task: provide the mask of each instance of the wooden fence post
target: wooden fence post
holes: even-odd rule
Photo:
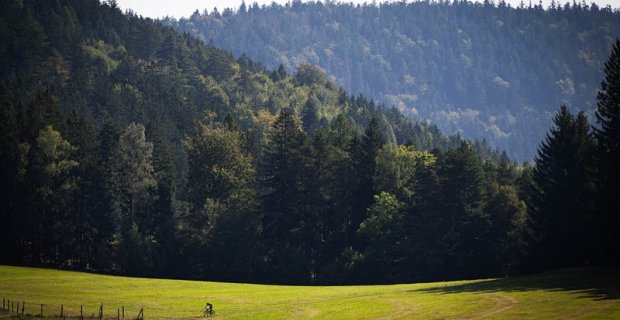
[[[103,302],[100,306],[99,313],[99,319],[102,320],[103,318]]]
[[[124,320],[125,314],[124,310],[124,306],[122,306],[122,319]]]
[[[120,309],[117,308],[117,320],[120,320]]]
[[[64,309],[63,303],[62,305],[61,303],[61,308],[60,315],[61,319],[63,317]]]
[[[16,314],[19,314],[20,304],[18,301],[16,307],[17,305],[17,307],[15,311]]]
[[[22,302],[22,308],[21,313],[22,317],[24,315],[25,307],[25,301]]]
[[[41,304],[40,307],[40,317],[43,318],[43,304]]]

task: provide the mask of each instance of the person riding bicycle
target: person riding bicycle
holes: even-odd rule
[[[214,315],[213,306],[211,303],[207,302],[205,307],[204,312],[205,316],[210,315]]]

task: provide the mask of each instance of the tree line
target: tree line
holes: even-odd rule
[[[0,262],[66,268],[119,274],[217,280],[308,284],[381,283],[496,276],[582,265],[617,265],[613,192],[616,181],[620,46],[617,42],[605,70],[606,74],[598,99],[597,125],[592,133],[584,113],[573,116],[567,107],[560,110],[533,166],[515,163],[504,153],[493,152],[484,144],[442,135],[435,127],[407,120],[398,113],[361,96],[351,96],[331,82],[319,68],[304,64],[292,75],[283,68],[268,70],[245,56],[233,59],[230,54],[131,14],[121,14],[114,2],[66,1],[4,1],[0,24],[19,16],[6,27],[2,49],[12,60],[1,68],[0,105],[0,221]],[[17,42],[22,29],[40,35],[31,43]],[[50,24],[59,13],[72,18],[73,24]],[[140,38],[161,39],[147,47],[129,42]]]

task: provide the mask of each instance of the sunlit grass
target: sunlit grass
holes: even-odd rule
[[[127,319],[134,318],[143,306],[146,319],[196,318],[201,316],[201,311],[207,301],[213,303],[217,318],[236,319],[483,319],[620,319],[620,272],[615,270],[585,269],[562,271],[533,276],[483,280],[396,285],[361,286],[282,286],[133,278],[41,269],[0,266],[0,298],[26,302],[26,313],[39,314],[40,304],[44,304],[44,314],[60,314],[60,304],[64,304],[64,314],[79,315],[81,305],[86,317],[96,313],[103,302],[106,317],[116,317],[118,309],[124,305]]]

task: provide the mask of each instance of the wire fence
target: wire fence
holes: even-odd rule
[[[63,305],[65,304],[56,305],[32,303],[27,301],[13,300],[3,297],[1,312],[6,317],[40,318],[59,319],[87,319],[110,320],[114,319],[119,320],[144,320],[144,307],[136,308],[125,308],[125,306],[115,307],[106,306],[102,303],[97,307],[86,307],[83,305]]]

